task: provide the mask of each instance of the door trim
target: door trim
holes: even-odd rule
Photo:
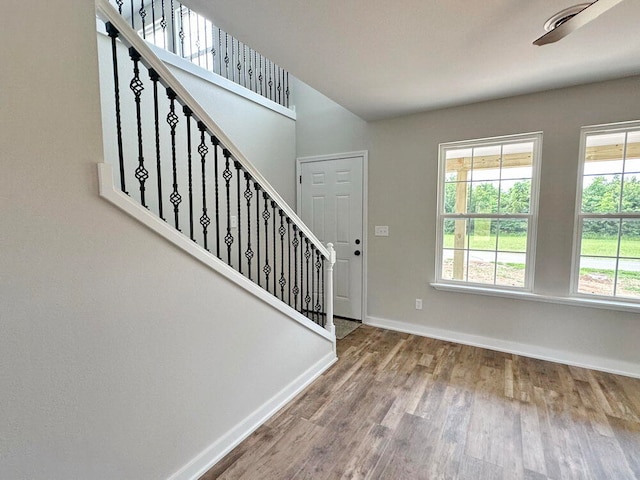
[[[299,180],[301,173],[301,167],[303,163],[320,162],[330,160],[337,160],[355,157],[363,157],[362,184],[362,192],[363,196],[362,201],[362,211],[363,239],[362,237],[363,249],[362,288],[362,302],[361,306],[362,316],[361,320],[364,324],[367,317],[367,298],[368,294],[367,281],[368,249],[368,150],[356,151],[332,154],[314,156],[298,157],[296,160],[296,175],[295,179],[296,185],[296,212],[300,217],[301,195],[301,185]]]

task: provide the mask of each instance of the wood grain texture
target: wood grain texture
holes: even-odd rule
[[[205,474],[200,480],[377,479],[405,480],[438,479],[538,480],[553,479],[640,479],[640,380],[370,327],[363,326],[338,343],[339,361],[328,371]]]

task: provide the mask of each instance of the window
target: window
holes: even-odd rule
[[[576,227],[576,239],[574,246],[573,293],[585,295],[640,301],[640,121],[583,128],[581,136],[581,167],[579,176]]]
[[[437,268],[436,277],[438,282],[527,290],[531,291],[536,222],[538,182],[542,133],[529,134],[441,144],[439,154]]]

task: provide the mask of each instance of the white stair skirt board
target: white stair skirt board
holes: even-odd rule
[[[256,410],[243,421],[238,424],[169,478],[168,480],[196,480],[219,461],[227,454],[316,379],[337,361],[335,354],[330,353],[311,367],[263,405]]]
[[[193,242],[183,234],[157,217],[128,196],[117,189],[113,181],[113,175],[112,166],[107,163],[99,163],[98,168],[100,195],[107,200],[155,232],[216,272],[222,275],[262,300],[266,303],[332,343],[335,352],[335,334],[321,327],[288,305],[273,296],[212,254]]]
[[[634,378],[640,378],[640,365],[628,362],[590,355],[563,351],[516,342],[458,332],[394,320],[386,319],[372,316],[368,316],[364,323],[371,326],[467,345],[558,363],[573,366],[622,375]]]

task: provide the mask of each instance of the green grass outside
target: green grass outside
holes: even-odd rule
[[[608,256],[615,257],[617,254],[617,238],[613,237],[606,238],[584,238],[582,241],[582,250],[581,254],[585,256]],[[526,247],[526,236],[511,236],[501,235],[498,239],[498,251],[523,252],[524,254]],[[492,251],[496,249],[496,235],[486,236],[471,236],[469,239],[469,248],[476,250],[487,250]],[[632,258],[640,258],[640,238],[623,238],[620,247],[620,256]],[[454,248],[454,234],[446,234],[444,237],[444,248]]]

